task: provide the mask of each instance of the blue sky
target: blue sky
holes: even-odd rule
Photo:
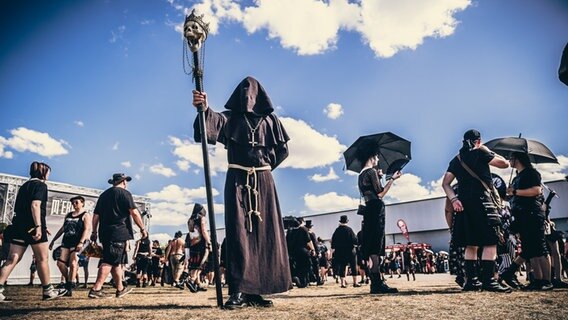
[[[568,2],[559,0],[530,1],[526,0],[478,1],[459,0],[353,1],[342,0],[232,1],[226,0],[172,1],[101,0],[93,1],[3,1],[1,5],[0,98],[0,172],[25,176],[32,160],[47,161],[54,169],[50,180],[103,189],[113,172],[124,172],[134,177],[130,191],[153,198],[153,232],[172,233],[183,225],[195,201],[205,203],[199,145],[193,142],[192,129],[195,111],[191,104],[192,79],[183,73],[181,25],[187,10],[196,6],[213,28],[205,46],[205,72],[204,85],[214,109],[219,111],[238,82],[247,75],[255,76],[267,89],[290,136],[290,156],[274,174],[284,215],[298,215],[354,208],[358,202],[355,175],[344,172],[342,152],[359,136],[388,130],[412,141],[412,160],[393,188],[389,202],[412,200],[440,194],[439,181],[467,129],[478,128],[485,139],[522,134],[545,143],[559,156],[560,165],[538,166],[547,180],[562,178],[568,170],[566,123],[568,115],[568,89],[556,77],[561,53],[568,39]],[[216,213],[223,213],[222,194],[226,164],[224,149],[211,148]]]

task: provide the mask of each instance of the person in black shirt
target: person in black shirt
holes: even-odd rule
[[[152,243],[151,264],[151,269],[150,273],[151,281],[151,286],[155,286],[156,284],[161,282],[161,275],[163,266],[162,262],[163,256],[163,251],[158,240],[154,240]]]
[[[311,259],[313,247],[308,229],[303,224],[304,219],[300,217],[296,219],[290,230],[289,228],[286,238],[288,250],[293,266],[294,266],[291,271],[294,281],[298,288],[303,288],[309,285],[309,274],[311,266]]]
[[[534,279],[527,288],[521,289],[540,290],[544,291],[553,289],[551,281],[551,264],[549,252],[545,236],[545,224],[546,216],[543,208],[544,200],[540,174],[532,165],[527,154],[521,153],[513,153],[510,159],[511,166],[517,170],[517,175],[507,190],[507,194],[511,197],[510,201],[512,214],[517,231],[520,235],[522,242],[522,249],[521,253],[506,271],[500,276],[505,282],[513,286],[517,285],[512,279],[514,274],[525,261],[529,260],[534,274]]]
[[[311,220],[305,220],[305,227],[308,231],[311,241],[310,251],[311,267],[310,278],[310,282],[316,282],[317,285],[324,285],[320,275],[320,270],[318,254],[317,249],[317,237],[314,231],[312,230],[313,226]]]
[[[87,212],[83,210],[85,199],[81,196],[76,196],[69,199],[75,210],[68,213],[65,217],[63,225],[56,234],[49,245],[51,251],[55,242],[63,234],[63,239],[61,247],[61,255],[57,261],[57,265],[62,275],[66,280],[66,286],[67,292],[66,296],[71,296],[73,287],[75,287],[78,267],[78,254],[81,250],[85,241],[88,237],[91,226],[91,216]]]
[[[334,232],[332,236],[331,245],[334,262],[334,268],[338,269],[333,271],[340,277],[341,287],[346,289],[347,283],[345,278],[346,274],[346,268],[350,266],[353,279],[353,286],[357,287],[361,286],[357,282],[357,270],[355,246],[357,245],[357,238],[353,230],[347,224],[349,220],[346,215],[342,215],[339,221],[339,225]]]
[[[16,199],[12,223],[8,230],[11,243],[8,258],[0,270],[0,303],[7,300],[4,294],[4,284],[16,265],[20,262],[28,246],[31,245],[36,261],[38,275],[43,287],[43,300],[50,300],[66,294],[66,289],[55,289],[50,282],[50,272],[48,262],[48,245],[46,219],[46,206],[48,198],[48,189],[45,181],[48,179],[51,169],[47,164],[38,162],[33,162],[30,167],[30,179],[19,188]]]
[[[147,238],[148,234],[144,227],[143,221],[130,192],[126,190],[128,181],[132,178],[122,173],[115,173],[108,183],[114,185],[105,191],[100,195],[95,208],[93,217],[91,241],[97,241],[99,233],[103,249],[103,256],[100,262],[99,270],[96,282],[88,294],[89,298],[105,298],[106,296],[102,291],[102,286],[108,276],[112,271],[112,276],[117,289],[115,297],[119,298],[129,293],[132,289],[123,285],[123,274],[122,265],[127,253],[127,241],[133,239],[133,233],[131,217],[140,229],[141,237]]]
[[[451,161],[442,181],[443,188],[456,213],[463,215],[463,219],[456,220],[453,232],[456,245],[465,246],[465,262],[466,282],[463,288],[464,291],[475,291],[481,288],[487,291],[510,292],[511,288],[501,286],[494,278],[498,236],[495,228],[487,217],[497,215],[496,209],[486,208],[484,204],[492,201],[487,198],[486,190],[481,180],[488,186],[492,185],[490,166],[501,168],[506,168],[510,165],[503,157],[494,153],[481,143],[481,136],[478,131],[471,129],[464,134],[463,145],[458,154]],[[480,286],[476,274],[476,264],[479,247],[483,247],[481,260],[482,272],[482,285]],[[458,181],[458,197],[450,186],[456,177]],[[479,179],[468,172],[466,166],[477,175]]]
[[[151,242],[148,237],[144,237],[139,239],[136,243],[133,255],[136,265],[136,286],[139,287],[142,285],[142,287],[147,287],[149,270],[151,262]]]
[[[323,284],[327,279],[327,273],[329,265],[329,251],[324,241],[321,237],[317,237],[317,250],[319,259],[318,264],[320,268],[320,278]]]
[[[373,143],[370,143],[366,146],[361,148],[357,154],[358,158],[364,165],[358,178],[358,187],[361,195],[364,199],[366,208],[363,219],[361,251],[363,259],[367,260],[367,265],[369,269],[369,278],[371,279],[370,294],[387,293],[395,293],[399,291],[395,288],[389,287],[384,281],[380,273],[380,257],[385,255],[385,205],[382,199],[386,196],[393,184],[402,174],[400,171],[395,172],[383,187],[381,181],[382,171],[376,169],[379,162],[378,151]]]

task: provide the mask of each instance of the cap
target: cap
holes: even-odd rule
[[[466,140],[473,141],[477,140],[481,138],[481,136],[480,132],[474,129],[470,129],[464,133],[464,135],[463,139]]]

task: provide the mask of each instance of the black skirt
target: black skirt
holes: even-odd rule
[[[493,227],[490,224],[488,220],[482,198],[473,198],[460,198],[464,208],[463,212],[456,213],[454,222],[453,239],[455,245],[460,247],[473,246],[485,246],[496,245],[498,242],[498,238]]]
[[[367,209],[365,213],[363,227],[363,232],[361,248],[362,248],[362,255],[363,259],[368,259],[370,255],[374,255],[385,256],[385,206],[383,201],[379,199],[375,199],[366,202]]]

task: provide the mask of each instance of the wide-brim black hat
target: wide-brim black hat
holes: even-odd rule
[[[110,178],[107,183],[115,185],[120,183],[124,180],[126,180],[128,182],[132,180],[132,178],[131,177],[126,175],[123,173],[114,173],[111,180]]]
[[[339,222],[344,224],[349,222],[348,216],[346,215],[342,215],[340,218]]]

